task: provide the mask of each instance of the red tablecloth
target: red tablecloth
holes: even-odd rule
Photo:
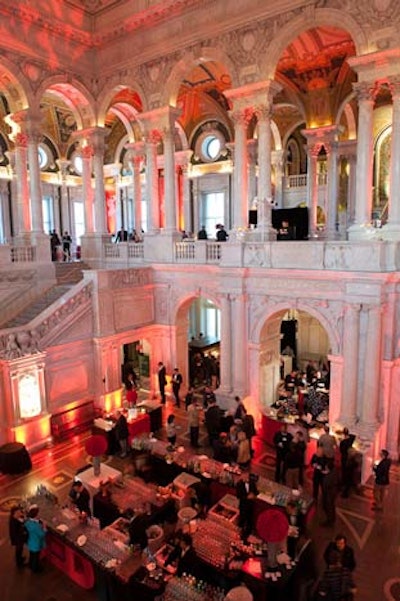
[[[142,414],[133,420],[128,422],[129,434],[128,443],[131,444],[132,439],[142,434],[150,433],[150,418],[148,414]]]

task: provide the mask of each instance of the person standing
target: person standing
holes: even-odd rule
[[[353,549],[347,543],[346,537],[342,534],[338,534],[333,541],[329,542],[325,550],[323,556],[327,566],[329,563],[329,558],[332,551],[337,551],[340,555],[340,562],[343,567],[347,569],[351,572],[353,572],[356,566],[356,563]]]
[[[336,520],[336,506],[337,484],[337,475],[333,459],[327,459],[327,461],[323,476],[322,487],[322,503],[326,518],[322,525],[325,526],[330,527],[334,525]]]
[[[176,367],[173,372],[172,379],[172,384],[173,392],[175,399],[175,403],[178,408],[180,407],[180,400],[179,393],[180,389],[183,379],[181,373],[180,373],[178,368]]]
[[[69,231],[65,231],[62,237],[63,258],[64,261],[70,261],[71,259],[71,249],[72,239],[68,232]]]
[[[195,448],[199,447],[198,438],[199,438],[200,416],[199,408],[197,404],[193,398],[187,408],[188,420],[188,424],[190,435],[190,442],[191,446]]]
[[[91,516],[90,501],[90,494],[88,490],[84,487],[82,482],[78,479],[75,479],[72,485],[71,489],[69,493],[69,498],[72,503],[80,512],[85,514],[90,517]]]
[[[204,418],[205,420],[205,425],[208,433],[209,439],[209,444],[212,448],[214,444],[218,439],[221,427],[221,412],[219,407],[216,402],[215,397],[211,398],[206,410]]]
[[[236,496],[239,502],[239,526],[242,532],[242,537],[245,542],[252,531],[254,516],[253,514],[254,510],[254,501],[258,494],[257,479],[253,474],[243,474],[242,476],[236,485]]]
[[[354,442],[355,438],[355,434],[350,434],[348,429],[346,426],[343,430],[343,439],[340,441],[339,448],[341,459],[341,477],[342,493],[342,497],[348,497],[350,488],[353,483],[353,471],[351,463],[349,460],[349,452]]]
[[[194,402],[194,392],[193,387],[189,387],[189,388],[185,397],[185,408],[187,412],[189,406]]]
[[[216,239],[219,242],[223,242],[227,241],[228,237],[228,234],[225,229],[223,224],[217,224],[216,227],[217,230]]]
[[[20,506],[13,506],[10,511],[9,524],[9,536],[11,545],[15,547],[15,556],[16,566],[19,568],[24,566],[26,562],[23,553],[24,544],[27,542],[28,535],[25,524],[24,514]]]
[[[287,425],[285,422],[283,422],[279,431],[274,434],[273,442],[276,452],[276,460],[275,477],[275,481],[285,483],[285,463],[286,455],[288,451],[293,438],[292,434],[288,432]]]
[[[33,573],[37,573],[42,571],[42,568],[40,564],[40,554],[46,545],[45,540],[46,534],[46,530],[43,524],[39,518],[39,510],[38,506],[34,504],[29,509],[28,514],[28,518],[25,523],[25,527],[28,533],[27,545],[30,553],[29,560],[29,566]]]
[[[174,447],[176,442],[177,436],[177,434],[175,422],[175,418],[174,414],[170,414],[167,419],[166,428],[167,439],[171,447]]]
[[[329,459],[334,459],[337,446],[337,442],[335,437],[330,433],[330,429],[328,424],[324,424],[324,432],[319,438],[318,442],[318,446],[322,448],[325,457]]]
[[[319,489],[322,489],[323,481],[326,469],[327,459],[324,455],[322,447],[317,447],[316,451],[313,455],[311,459],[311,465],[313,469],[313,497],[316,504],[318,500]]]
[[[161,399],[161,404],[166,404],[165,387],[167,383],[166,376],[166,369],[162,361],[161,363],[161,360],[158,364],[158,380]]]
[[[202,225],[200,230],[199,231],[197,236],[198,240],[207,240],[208,238],[207,232],[204,225]]]
[[[124,414],[121,410],[117,410],[116,414],[115,433],[116,438],[118,441],[120,446],[121,454],[120,453],[121,458],[126,458],[128,451],[128,446],[129,430],[127,420]]]
[[[374,463],[373,469],[375,480],[373,493],[374,497],[374,502],[371,508],[376,511],[383,511],[383,507],[385,495],[390,482],[389,479],[389,475],[391,464],[391,460],[389,457],[389,452],[384,449],[381,452],[381,460]]]
[[[350,571],[341,565],[340,553],[338,551],[332,550],[328,559],[328,566],[324,572],[317,589],[316,599],[321,601],[325,599],[331,601],[350,601],[356,591],[356,588]]]
[[[242,421],[247,412],[247,411],[242,401],[241,401],[239,396],[235,396],[236,408],[233,416],[234,420],[238,420]]]

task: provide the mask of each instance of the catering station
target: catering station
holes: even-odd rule
[[[146,434],[132,440],[132,462],[145,455],[149,463],[135,462],[146,472],[147,482],[140,477],[140,469],[133,475],[114,474],[108,479],[107,464],[100,464],[100,484],[94,488],[89,486],[93,508],[93,516],[82,515],[69,505],[61,506],[56,497],[41,485],[27,503],[38,504],[41,518],[47,526],[47,558],[81,587],[88,589],[95,588],[101,601],[124,601],[139,595],[141,600],[152,601],[157,597],[167,601],[186,599],[197,601],[221,601],[230,590],[244,583],[253,594],[269,601],[291,599],[291,584],[296,565],[286,553],[284,539],[277,553],[262,536],[252,535],[244,543],[239,526],[239,503],[235,490],[236,483],[244,476],[239,468],[220,463],[204,455],[195,455],[182,447],[172,451],[168,444]],[[254,502],[254,521],[265,511],[278,511],[282,517],[288,499],[295,499],[300,511],[309,517],[313,501],[307,494],[299,493],[261,477],[257,481],[258,495]],[[177,538],[183,533],[190,534],[196,559],[193,570],[181,572],[175,556]],[[210,507],[204,513],[192,500],[194,491],[208,490]],[[104,491],[106,485],[105,503],[96,503]]]

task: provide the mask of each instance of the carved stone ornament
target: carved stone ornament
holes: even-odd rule
[[[0,337],[0,358],[8,359],[12,359],[40,352],[41,348],[42,340],[48,333],[53,331],[57,327],[70,315],[75,312],[77,308],[92,298],[92,284],[88,284],[74,296],[70,298],[58,309],[31,330],[20,330]]]
[[[114,272],[109,275],[110,285],[113,290],[121,288],[126,288],[136,286],[147,286],[150,282],[150,274],[148,270],[144,269],[129,269],[127,270]]]

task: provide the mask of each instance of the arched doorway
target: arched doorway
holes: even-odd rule
[[[331,344],[327,330],[318,318],[304,310],[292,309],[287,310],[283,309],[268,318],[262,326],[260,334],[259,357],[259,392],[262,409],[266,414],[277,399],[277,393],[282,379],[293,370],[305,371],[310,363],[316,371],[321,371],[327,379],[327,385],[331,387],[329,369],[329,357],[331,350]],[[329,407],[325,416],[329,417]]]
[[[221,311],[213,299],[202,297],[187,299],[178,309],[176,321],[176,349],[177,365],[182,373],[185,387],[191,385],[198,388],[208,384],[215,388],[218,384],[221,332]]]

